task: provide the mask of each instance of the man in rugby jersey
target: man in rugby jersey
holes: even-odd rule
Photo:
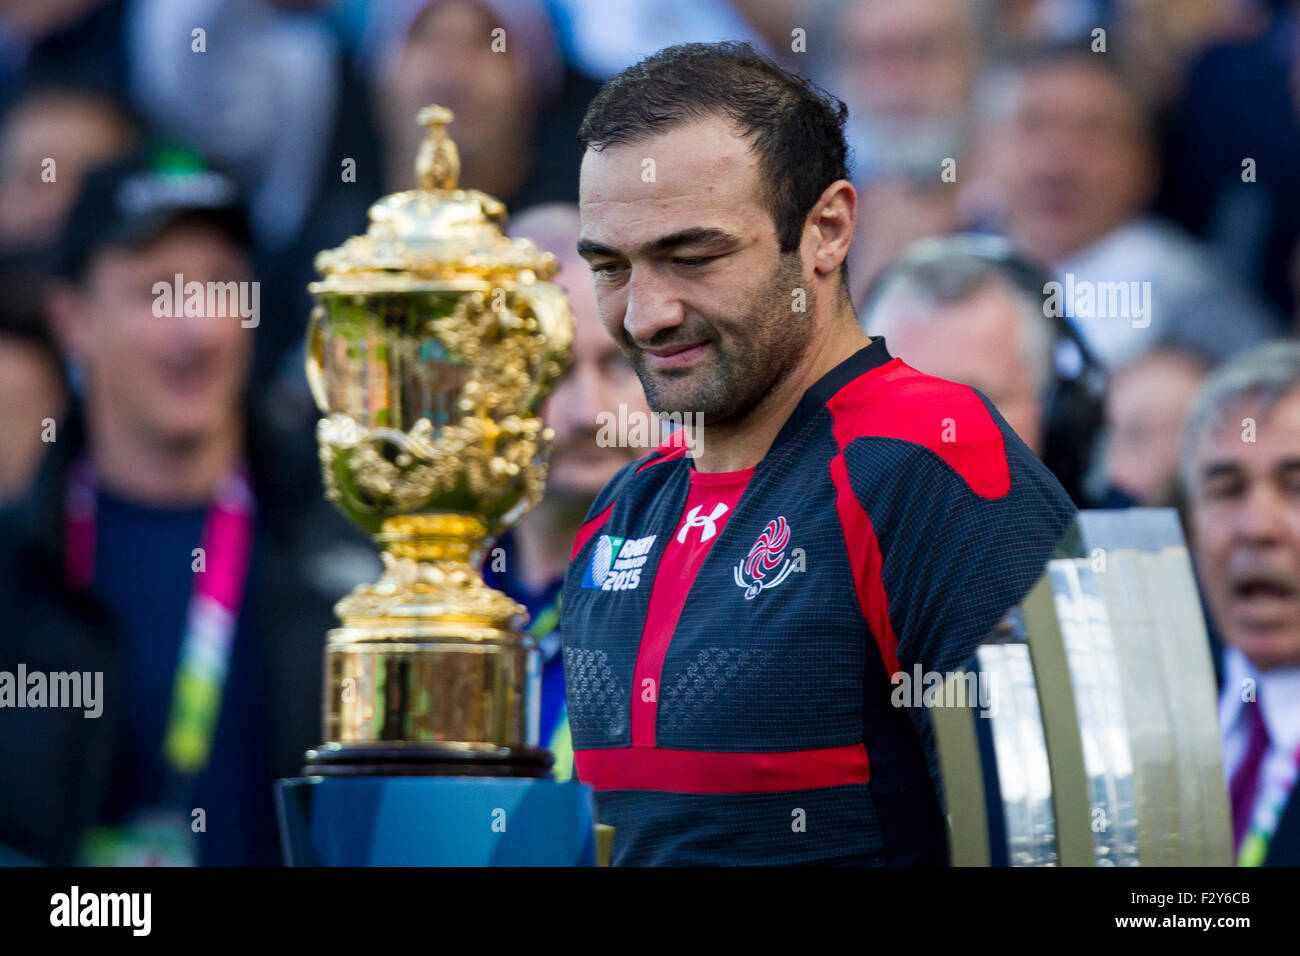
[[[944,831],[930,726],[924,711],[891,706],[892,674],[955,670],[1037,578],[1074,513],[1066,494],[986,400],[972,389],[918,373],[859,330],[842,267],[853,232],[857,197],[846,177],[843,104],[740,44],[695,44],[665,49],[611,79],[591,105],[581,128],[581,254],[591,267],[602,322],[634,367],[654,411],[702,419],[704,441],[671,440],[620,471],[595,500],[576,539],[563,593],[564,662],[576,775],[596,790],[598,818],[616,828],[614,859],[621,864],[926,863],[944,860]]]

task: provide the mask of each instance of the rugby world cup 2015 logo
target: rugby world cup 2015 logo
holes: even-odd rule
[[[751,600],[763,590],[773,588],[782,582],[793,571],[793,562],[784,553],[790,537],[789,526],[785,518],[781,516],[769,522],[748,553],[733,569],[734,582],[744,590],[746,599]]]
[[[580,587],[608,591],[636,590],[641,582],[641,573],[655,540],[655,535],[631,539],[603,534],[598,537]]]

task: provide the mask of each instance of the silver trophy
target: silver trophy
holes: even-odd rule
[[[1231,819],[1219,752],[1215,683],[1209,645],[1190,560],[1175,513],[1169,509],[1136,509],[1119,512],[1080,512],[1069,555],[1052,559],[1035,588],[980,647],[968,667],[996,693],[995,704],[936,709],[932,713],[949,818],[951,859],[954,865],[1193,866],[1232,865]]]

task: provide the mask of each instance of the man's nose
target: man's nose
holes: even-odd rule
[[[1240,538],[1256,543],[1267,543],[1275,540],[1279,535],[1284,520],[1281,509],[1285,506],[1278,493],[1265,482],[1257,482],[1248,491],[1238,512],[1236,531]]]
[[[554,391],[548,407],[551,412],[550,423],[567,431],[577,431],[583,428],[594,428],[598,413],[604,410],[601,403],[602,393],[599,368],[592,362],[580,359],[575,362],[569,374]]]
[[[630,338],[639,345],[651,344],[661,333],[682,324],[683,310],[680,302],[672,292],[670,285],[652,268],[634,268],[628,282],[628,294],[623,326]]]

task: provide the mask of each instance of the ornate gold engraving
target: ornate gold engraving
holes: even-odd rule
[[[307,337],[307,378],[321,413],[318,441],[326,494],[383,547],[384,572],[377,582],[357,588],[335,606],[344,626],[329,634],[325,733],[333,743],[405,740],[460,747],[536,745],[524,738],[535,686],[533,641],[521,632],[525,609],[484,583],[476,568],[495,539],[542,496],[552,433],[538,417],[542,401],[568,364],[573,321],[563,294],[550,281],[557,261],[526,240],[505,238],[506,208],[490,195],[458,188],[459,158],[446,129],[451,111],[429,106],[418,119],[430,129],[416,162],[420,188],[387,196],[370,207],[368,231],[315,258],[323,278],[309,287],[316,297]]]

